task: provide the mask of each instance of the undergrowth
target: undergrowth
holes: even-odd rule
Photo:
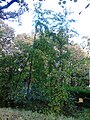
[[[79,111],[76,118],[72,117],[67,117],[62,115],[60,116],[55,116],[54,114],[50,114],[46,115],[37,113],[38,112],[27,111],[23,109],[23,110],[14,109],[8,108],[0,108],[0,120],[90,120],[90,109],[85,109],[81,111]]]

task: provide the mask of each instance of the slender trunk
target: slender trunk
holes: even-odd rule
[[[8,80],[10,81],[12,78],[12,67],[10,65],[9,70],[9,75]]]
[[[62,58],[61,63],[61,73],[62,71],[61,75],[62,73],[61,82],[61,87],[63,85],[64,79],[63,72],[64,68],[64,64],[62,56],[63,52],[62,51],[62,47],[60,50],[61,60]]]
[[[29,93],[30,87],[32,75],[32,59],[31,57],[31,61],[29,65],[30,69],[29,70],[29,76],[27,88],[27,96]]]
[[[64,64],[62,60],[61,67],[62,76],[61,79],[61,86],[63,86],[64,81],[64,77],[63,73],[64,69]]]
[[[12,67],[10,65],[9,70],[8,76],[9,74],[7,83],[8,89],[8,93],[11,93],[12,91]],[[9,86],[8,87],[8,85],[9,85]]]
[[[18,79],[17,79],[15,88],[16,90],[21,77],[24,70],[30,57],[30,55],[29,55],[24,66],[19,75]]]

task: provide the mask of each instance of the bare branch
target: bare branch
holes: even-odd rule
[[[85,9],[87,9],[89,7],[90,3],[87,5],[86,5]],[[81,11],[80,13],[79,11],[79,15],[83,12]]]
[[[85,10],[88,6],[89,8],[90,3],[85,7]]]
[[[0,6],[0,11],[4,9],[7,9],[9,7],[15,2],[19,3],[19,0],[12,0],[9,2],[7,2],[7,4],[3,6]]]

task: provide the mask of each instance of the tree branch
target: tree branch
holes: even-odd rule
[[[90,3],[87,5],[86,5],[85,9],[87,9],[89,7]],[[81,11],[80,13],[79,11],[79,15],[83,12]]]
[[[7,9],[9,7],[15,2],[19,3],[19,0],[11,0],[11,1],[6,4],[7,5],[1,6],[0,7],[0,11],[4,9]]]
[[[85,10],[88,6],[89,8],[90,3],[85,7]]]

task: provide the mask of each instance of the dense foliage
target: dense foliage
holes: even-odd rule
[[[1,106],[9,106],[13,107],[18,106],[25,107],[29,107],[30,109],[40,111],[45,113],[50,112],[54,112],[59,114],[61,113],[65,114],[67,113],[71,114],[71,111],[73,111],[74,104],[74,100],[75,100],[74,96],[68,91],[66,86],[82,86],[80,87],[85,88],[87,87],[88,79],[88,66],[89,62],[81,53],[81,58],[77,53],[78,57],[75,58],[76,51],[75,47],[72,51],[72,45],[69,45],[67,37],[63,30],[56,34],[52,32],[46,31],[45,33],[40,35],[39,38],[34,41],[32,45],[31,45],[27,43],[18,41],[16,45],[18,49],[19,50],[12,55],[7,55],[1,52],[0,63],[0,100]],[[85,80],[84,82],[84,78],[85,76]]]

